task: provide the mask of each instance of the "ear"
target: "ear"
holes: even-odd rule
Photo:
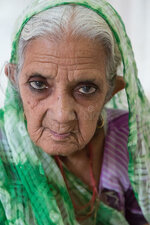
[[[115,86],[113,91],[111,95],[107,100],[106,102],[107,102],[117,93],[125,88],[126,84],[122,76],[116,76],[115,82]]]
[[[117,93],[125,88],[126,84],[122,76],[116,76],[115,85],[115,87],[112,94],[112,97]]]
[[[16,82],[15,78],[16,68],[16,64],[13,64],[10,63],[6,64],[5,68],[4,72],[5,70],[5,75],[9,78],[7,79],[11,79],[10,80],[14,85]]]

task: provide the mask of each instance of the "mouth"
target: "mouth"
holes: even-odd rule
[[[52,138],[55,140],[64,140],[68,138],[71,134],[70,132],[66,133],[58,133],[51,130],[50,131],[51,135],[52,133]]]

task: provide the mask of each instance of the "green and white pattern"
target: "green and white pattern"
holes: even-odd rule
[[[33,144],[29,136],[26,128],[26,124],[24,120],[22,106],[20,98],[9,82],[8,84],[4,106],[0,111],[0,224],[5,225],[61,225],[77,225],[71,200],[68,193],[67,189],[61,174],[54,160]],[[18,41],[21,31],[30,18],[34,15],[49,8],[59,5],[72,3],[84,6],[94,11],[104,18],[110,27],[113,33],[121,53],[124,67],[124,78],[126,82],[126,94],[129,112],[129,138],[128,142],[129,160],[129,176],[134,192],[146,219],[150,222],[150,107],[137,76],[137,70],[130,42],[125,30],[124,25],[120,17],[108,2],[104,0],[89,0],[85,1],[81,0],[33,0],[31,4],[22,15],[17,24],[12,46],[12,50],[10,62],[16,64],[17,62],[17,53]],[[96,224],[111,225],[128,224],[125,220],[122,214],[100,202],[98,211]],[[68,179],[72,179],[73,184],[76,188],[77,194],[86,200],[91,198],[91,193],[74,177],[68,173]],[[112,99],[112,104],[116,109],[123,105],[122,99],[125,97],[121,94]],[[92,217],[88,224],[94,224]]]

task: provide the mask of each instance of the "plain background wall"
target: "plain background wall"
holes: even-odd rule
[[[120,14],[123,19],[124,23],[125,23],[127,32],[131,40],[133,48],[135,54],[135,58],[137,63],[139,73],[139,77],[141,82],[148,97],[150,100],[150,0],[108,0]]]
[[[132,43],[135,54],[135,59],[136,59],[139,72],[139,77],[143,86],[147,96],[148,96],[150,100],[150,0],[108,0],[117,10],[121,15],[126,26],[127,31]],[[23,9],[31,0],[0,0],[0,71],[6,61],[9,61],[10,56],[11,44],[11,36],[14,25],[16,19]]]

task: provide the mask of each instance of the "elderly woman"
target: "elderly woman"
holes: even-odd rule
[[[7,87],[4,106],[0,111],[0,192],[0,224],[19,225],[46,225],[50,224],[55,225],[99,224],[108,225],[130,224],[143,225],[150,221],[150,183],[149,160],[149,134],[148,130],[150,126],[148,120],[149,106],[136,75],[137,71],[130,43],[121,20],[115,10],[104,0],[89,0],[85,2],[81,0],[54,0],[50,1],[44,0],[34,0],[31,5],[18,23],[12,47],[11,62],[5,66],[5,73],[10,80]],[[115,95],[124,88],[126,83],[127,108],[124,110],[125,93]],[[119,76],[118,69],[122,63],[124,78]],[[110,108],[106,107],[107,102]]]

